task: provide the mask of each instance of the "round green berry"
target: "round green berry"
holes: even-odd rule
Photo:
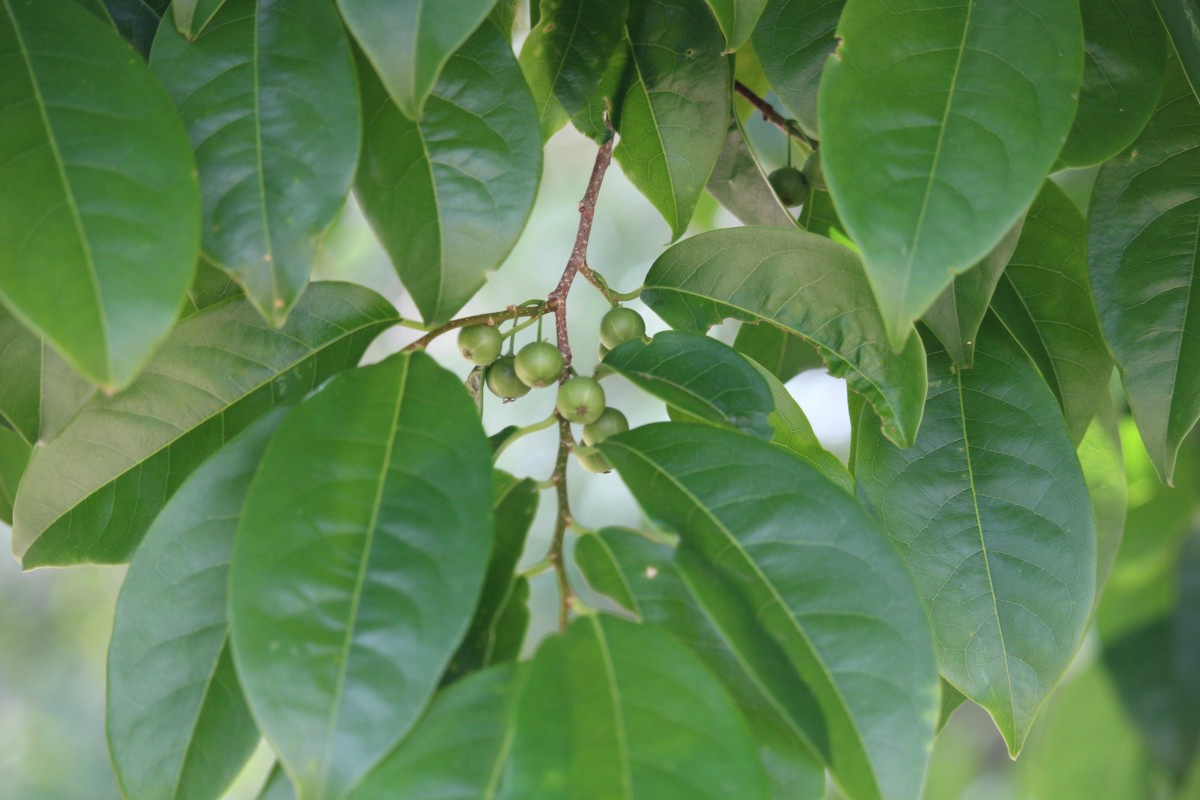
[[[502,347],[502,336],[494,327],[485,325],[463,327],[459,333],[457,341],[460,350],[464,358],[480,366],[487,366],[493,362],[499,357]]]
[[[605,473],[611,471],[613,467],[606,457],[598,451],[592,450],[586,450],[582,452],[575,452],[576,458],[582,467],[588,471],[594,473]]]
[[[773,171],[768,177],[769,182],[781,202],[788,207],[794,207],[802,204],[806,198],[808,187],[808,182],[804,174],[794,167],[786,166]]]
[[[520,398],[530,391],[529,387],[520,380],[516,373],[514,356],[508,355],[499,358],[487,368],[485,378],[488,388],[497,396],[506,400]]]
[[[640,339],[644,337],[646,332],[644,320],[639,313],[629,308],[617,307],[606,312],[602,319],[600,329],[600,336],[602,345],[611,350],[626,341],[633,339]]]
[[[602,415],[605,408],[605,393],[598,381],[588,377],[574,377],[560,385],[556,401],[557,412],[567,421],[586,425],[595,421]]]
[[[803,167],[803,173],[809,184],[815,189],[821,191],[826,191],[827,188],[823,173],[820,156],[818,151],[814,151],[808,157]]]
[[[528,387],[543,387],[554,383],[561,377],[564,367],[564,358],[556,346],[545,342],[533,342],[526,345],[518,352],[515,362],[515,370],[518,377]]]
[[[597,420],[584,426],[582,433],[583,442],[588,445],[595,445],[614,435],[627,431],[630,427],[627,418],[620,410],[608,406]]]

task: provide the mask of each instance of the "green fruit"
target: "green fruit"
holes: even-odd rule
[[[564,359],[557,347],[545,342],[533,342],[523,347],[516,356],[515,365],[516,376],[526,385],[532,387],[543,387],[555,382],[561,377],[564,367]]]
[[[630,427],[627,418],[620,410],[608,406],[596,421],[584,426],[582,433],[583,442],[588,445],[595,445],[614,435],[627,431]]]
[[[609,347],[605,347],[602,342],[598,347],[598,358],[602,361],[610,351]]]
[[[809,184],[815,189],[819,191],[827,191],[827,187],[824,179],[819,152],[814,150],[809,156],[805,162],[802,170]]]
[[[638,312],[628,308],[620,307],[608,310],[602,319],[600,329],[600,336],[603,346],[611,350],[626,341],[633,339],[640,339],[644,337],[646,332],[644,320]]]
[[[494,327],[485,325],[476,325],[462,328],[457,339],[459,348],[464,358],[480,366],[487,366],[493,362],[499,357],[503,342],[501,334]]]
[[[804,174],[794,167],[789,166],[780,168],[772,172],[768,177],[769,182],[781,202],[788,207],[794,207],[802,204],[806,197],[808,189],[808,182]]]
[[[515,371],[515,356],[508,355],[499,358],[487,368],[485,378],[488,388],[497,396],[507,400],[515,399],[523,396],[531,390],[520,380]]]
[[[612,470],[613,466],[603,454],[597,451],[575,452],[576,458],[582,467],[588,471],[594,473],[605,473]]]
[[[567,421],[586,425],[596,421],[603,413],[605,406],[605,393],[598,381],[588,377],[574,377],[562,384],[559,389],[556,402],[557,411]]]

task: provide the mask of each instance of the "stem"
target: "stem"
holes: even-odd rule
[[[455,319],[433,329],[429,333],[406,346],[403,351],[412,351],[426,348],[436,338],[450,331],[460,328],[475,325],[484,325],[495,326],[501,322],[527,316],[532,317],[549,310],[553,310],[557,303],[554,299],[541,306],[511,306],[501,311],[492,312]]]
[[[790,137],[802,142],[810,150],[816,151],[819,143],[807,135],[791,120],[784,117],[770,104],[760,97],[752,90],[740,81],[735,81],[734,90],[748,101],[761,113],[763,119],[773,124]]]
[[[525,436],[545,429],[550,427],[557,421],[557,417],[554,413],[538,422],[522,427],[517,430],[497,448],[493,454],[493,461],[498,460],[501,455],[508,447],[513,442]]]

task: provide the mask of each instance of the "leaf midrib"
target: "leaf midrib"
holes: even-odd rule
[[[622,789],[626,800],[633,800],[634,796],[633,792],[629,750],[625,734],[625,720],[611,652],[603,628],[596,615],[590,615],[589,621],[594,630],[598,647],[601,652],[603,666],[607,680],[609,697],[612,704],[615,740],[618,747]]]
[[[264,257],[268,262],[271,282],[272,304],[266,311],[268,317],[274,319],[279,311],[284,310],[275,307],[275,303],[281,299],[279,287],[278,268],[274,258],[274,251],[267,208],[261,115],[260,40],[260,15],[262,11],[262,0],[256,0],[253,24],[252,51],[252,90],[254,101],[254,131],[256,166],[256,175],[259,192],[259,205],[266,251]],[[252,297],[253,293],[247,291],[247,297]]]

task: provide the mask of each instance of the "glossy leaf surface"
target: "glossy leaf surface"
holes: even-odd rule
[[[251,425],[192,474],[159,515],[132,562],[119,597],[109,649],[107,676],[107,727],[110,751],[125,796],[134,800],[221,797],[260,740],[236,677],[229,647],[229,626],[226,603],[228,569],[246,490],[268,442],[286,411],[279,409]]]
[[[128,384],[166,336],[182,304],[195,267],[198,235],[198,193],[190,147],[168,98],[149,71],[111,27],[71,2],[7,0],[0,7],[0,182],[0,301],[27,325],[43,336],[88,380],[114,390]]]
[[[628,26],[631,78],[620,112],[620,139],[614,155],[631,182],[650,200],[670,226],[673,239],[684,235],[725,142],[728,113],[728,69],[718,56],[723,48],[722,36],[708,7],[692,0],[639,0],[631,6]]]
[[[515,666],[505,665],[472,675],[440,692],[411,734],[350,795],[351,800],[393,800],[397,798],[436,798],[440,800],[495,800],[512,734],[511,705],[520,684]]]
[[[1013,755],[1020,751],[1040,705],[1062,676],[1082,640],[1092,607],[1096,575],[1096,543],[1087,488],[1074,448],[1053,397],[1024,352],[993,317],[981,329],[973,368],[957,371],[946,352],[929,342],[930,378],[925,420],[915,446],[901,451],[885,440],[871,426],[863,425],[857,443],[856,470],[859,492],[904,556],[930,613],[942,675],[964,694],[990,712]]]
[[[1073,122],[1083,64],[1083,34],[1076,0],[1043,0],[1034,7],[1021,0],[951,0],[848,0],[838,26],[839,47],[824,69],[819,104],[824,174],[843,223],[860,250],[883,314],[889,340],[898,346],[909,336],[909,324],[924,312],[957,274],[981,260],[1013,225],[1040,188]]]
[[[771,797],[780,800],[816,800],[824,796],[824,767],[813,756],[804,736],[737,653],[735,646],[744,642],[727,640],[698,604],[673,560],[674,548],[632,530],[608,528],[579,540],[574,555],[588,582],[637,614],[643,621],[663,626],[701,658],[731,693],[758,744],[759,755],[767,775]]]
[[[361,124],[348,38],[328,0],[227,0],[194,42],[165,24],[156,38],[150,64],[168,90],[188,130],[199,169],[204,219],[202,246],[206,258],[235,277],[264,317],[281,325],[308,283],[318,244],[347,196],[358,157]]]
[[[752,638],[759,647],[771,641],[782,650],[792,675],[775,696],[827,764],[845,793],[852,798],[918,798],[936,720],[938,697],[932,640],[925,612],[900,557],[855,501],[814,469],[780,448],[718,428],[663,422],[639,428],[604,441],[600,447],[653,522],[681,536],[680,565],[718,627],[731,637],[746,629],[747,611],[769,638]],[[748,648],[742,654],[763,669],[762,658]]]
[[[424,105],[444,67],[452,55],[482,23],[497,0],[440,0],[435,4],[422,0],[336,0],[342,18],[373,66],[396,105],[405,116],[413,120],[421,118]]]
[[[751,735],[732,700],[703,663],[663,629],[639,625],[609,615],[593,614],[575,620],[564,634],[545,640],[533,659],[517,702],[515,728],[501,796],[504,800],[578,798],[586,795],[624,800],[761,800],[766,797],[765,782]]]
[[[1119,369],[1132,412],[1160,479],[1170,484],[1180,443],[1200,417],[1200,275],[1195,232],[1200,222],[1200,189],[1190,176],[1200,169],[1200,104],[1174,62],[1155,115],[1131,148],[1100,168],[1088,213],[1088,262],[1093,292],[1104,335]]]
[[[126,560],[168,498],[199,463],[256,418],[279,405],[296,401],[335,372],[355,365],[370,342],[398,319],[395,310],[373,291],[348,284],[315,283],[280,331],[269,326],[246,301],[234,299],[182,320],[139,380],[115,398],[96,397],[87,404],[55,440],[37,451],[29,466],[30,482],[17,497],[12,548],[25,568],[88,562],[113,563]]]
[[[969,368],[973,361],[975,341],[996,287],[1017,245],[1021,232],[1021,223],[1018,223],[982,261],[967,271],[955,277],[952,283],[925,313],[922,320],[938,338],[960,367]]]
[[[994,311],[1037,365],[1062,407],[1072,439],[1079,443],[1108,389],[1113,367],[1093,305],[1087,263],[1085,220],[1076,207],[1056,185],[1048,181],[1028,212],[1017,246],[991,300]]]
[[[773,396],[766,382],[752,363],[722,342],[700,334],[683,331],[667,331],[657,335],[648,343],[636,339],[623,343],[605,356],[603,364],[663,401],[693,417],[734,428],[754,436],[770,439],[773,430],[767,416],[774,410]]]
[[[1059,158],[1060,162],[1070,167],[1081,167],[1104,162],[1129,146],[1145,126],[1155,108],[1165,69],[1167,53],[1167,35],[1152,3],[1135,0],[1082,0],[1080,7],[1085,40],[1085,61],[1078,107],[1073,125]]]
[[[505,34],[489,19],[448,63],[428,102],[421,122],[413,122],[401,113],[370,69],[359,59],[366,127],[364,151],[355,181],[356,193],[371,224],[427,323],[443,324],[468,301],[511,251],[530,214],[540,175],[541,141],[531,96]]]
[[[666,250],[653,265],[644,282],[643,301],[674,328],[702,331],[726,318],[767,323],[803,337],[817,347],[831,374],[845,378],[854,390],[864,395],[878,412],[889,437],[901,444],[910,444],[920,423],[925,387],[923,352],[919,338],[911,338],[899,355],[887,346],[882,322],[860,262],[854,252],[812,233],[771,228],[725,229],[697,235]],[[820,304],[809,300],[820,296]]]
[[[815,135],[818,131],[817,97],[822,71],[826,61],[836,47],[835,30],[846,0],[828,0],[818,3],[807,0],[767,0],[760,22],[752,37],[754,49],[775,94],[804,130]]]
[[[255,719],[306,800],[341,797],[414,726],[469,625],[484,578],[492,535],[492,456],[472,399],[456,378],[423,353],[401,354],[378,364],[343,373],[292,411],[272,440],[250,488],[236,540],[230,575],[230,611],[235,662]]]

